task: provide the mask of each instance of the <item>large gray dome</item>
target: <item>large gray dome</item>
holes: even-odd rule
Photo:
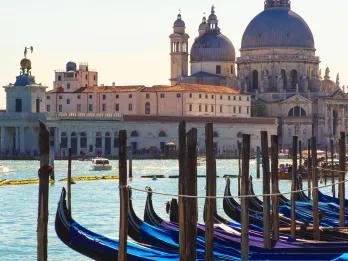
[[[314,49],[315,47],[313,35],[307,23],[296,13],[285,7],[275,7],[266,9],[254,18],[250,23],[244,33],[242,40],[242,49],[255,48],[303,48]]]
[[[235,50],[233,45],[231,41],[218,30],[210,30],[201,36],[197,38],[192,46],[191,51],[191,62],[217,61],[235,61]]]

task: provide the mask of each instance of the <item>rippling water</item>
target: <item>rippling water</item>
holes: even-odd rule
[[[36,260],[36,231],[37,213],[38,185],[25,185],[23,186],[10,186],[0,187],[1,208],[0,213],[0,260]],[[96,181],[94,182],[79,182],[72,187],[72,210],[74,219],[87,228],[111,238],[117,238],[119,222],[119,208],[118,181]],[[178,162],[174,160],[133,160],[133,174],[134,178],[130,184],[134,187],[142,189],[149,185],[154,191],[177,194],[177,179],[159,179],[155,181],[148,179],[141,179],[140,175],[152,175],[156,174],[167,175],[178,175]],[[67,248],[58,238],[55,233],[54,226],[55,213],[61,189],[66,183],[57,181],[55,185],[50,186],[49,205],[48,252],[48,260],[90,260]],[[37,172],[39,165],[39,161],[0,161],[1,164],[9,168],[11,172],[7,174],[0,174],[0,179],[18,179],[37,178]],[[90,162],[73,161],[72,172],[74,176],[118,175],[117,161],[111,161],[114,167],[112,171],[100,173],[89,171]],[[224,175],[238,175],[238,160],[217,160],[217,174],[222,177]],[[165,204],[171,197],[153,195],[154,206],[159,215],[165,219],[169,219],[165,209]],[[140,192],[133,192],[134,207],[137,214],[142,218],[146,195]],[[55,174],[57,180],[66,177],[67,161],[55,161]],[[226,181],[220,177],[217,182],[217,194],[222,197]],[[198,193],[203,196],[205,192],[205,179],[200,178],[198,182]],[[255,193],[262,193],[262,180],[254,180]],[[291,183],[284,181],[279,185],[282,192],[289,191]],[[233,196],[237,194],[237,180],[233,179],[231,187]],[[202,220],[203,200],[199,200],[199,219]],[[254,176],[256,166],[255,161],[251,161],[250,171]],[[205,166],[198,166],[198,174],[205,175]],[[222,201],[218,200],[219,213],[223,215]],[[328,191],[331,189],[323,189]]]

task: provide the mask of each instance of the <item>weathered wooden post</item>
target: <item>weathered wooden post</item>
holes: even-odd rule
[[[256,151],[256,164],[257,170],[256,168],[257,172],[257,179],[260,179],[260,173],[261,157],[261,150],[259,146],[257,146]]]
[[[270,196],[264,196],[270,194],[270,166],[268,146],[268,134],[266,131],[262,131],[261,134],[261,148],[262,156],[263,178],[263,195],[264,193],[263,200],[263,228],[264,232],[263,234],[264,248],[269,249],[271,248],[270,225]]]
[[[297,152],[298,138],[297,136],[293,136],[292,153],[292,186],[291,191],[292,189],[291,198],[291,236],[294,240],[296,237],[296,207],[297,193],[294,192],[298,189],[297,182]]]
[[[249,199],[247,198],[248,194],[249,182],[249,172],[250,150],[250,135],[246,134],[243,134],[242,153],[242,167],[241,190],[241,224],[242,228],[241,239],[241,260],[249,260]]]
[[[346,139],[345,132],[341,132],[340,134],[339,149],[339,159],[340,165],[339,182],[339,201],[340,205],[339,218],[340,227],[345,227],[345,181],[346,161]]]
[[[330,141],[331,163],[331,177],[332,187],[332,191],[333,197],[336,197],[335,179],[335,174],[333,170],[334,170],[334,141],[332,138]]]
[[[316,137],[312,137],[312,166],[312,193],[313,201],[312,199],[313,205],[312,209],[313,215],[313,239],[316,240],[320,240],[320,227],[319,229],[320,223],[319,215],[318,202],[318,184],[317,173],[318,169],[317,154],[317,150]]]
[[[206,140],[206,197],[216,197],[216,162],[214,149],[213,134],[213,123],[208,123],[205,128]],[[216,212],[216,198],[207,198],[205,204],[205,212],[206,210],[205,217],[205,260],[209,261],[213,261],[213,254],[214,232],[214,215]]]
[[[301,169],[303,162],[302,147],[302,142],[303,141],[299,140],[299,146],[298,144],[299,148],[298,146],[299,154],[299,169]]]
[[[272,135],[271,140],[271,161],[272,183],[272,194],[275,194],[279,193],[279,188],[278,169],[278,163],[279,165],[278,158],[278,154],[279,150],[278,143],[278,136],[274,135]],[[273,195],[272,198],[272,240],[275,241],[275,242],[279,240],[279,197],[275,195]]]
[[[184,199],[185,205],[186,240],[186,256],[188,261],[195,261],[197,256],[196,249],[197,226],[198,218],[197,192],[197,129],[193,128],[188,132],[187,137],[187,155],[186,163],[185,184],[186,195],[194,197]]]
[[[133,156],[133,152],[131,147],[127,147],[128,161],[128,172],[129,178],[132,178],[133,177],[132,170],[132,164]]]
[[[50,179],[53,181],[55,181],[55,172],[54,168],[55,152],[55,145],[54,138],[55,140],[54,132],[54,128],[50,128],[49,130],[50,136],[49,135],[50,143],[50,148],[49,159],[49,163],[52,168],[52,171],[50,175]]]
[[[67,194],[68,208],[70,217],[72,217],[72,211],[71,194],[72,176],[71,170],[72,162],[72,148],[69,148],[68,153],[68,165],[67,182]]]
[[[240,196],[241,190],[240,192],[241,188],[241,159],[242,147],[241,142],[237,141],[238,153],[238,196]]]
[[[119,244],[118,261],[127,261],[127,246],[128,224],[128,219],[129,197],[128,179],[127,172],[127,133],[124,129],[119,132],[119,181],[120,203],[120,213],[119,236]]]
[[[308,190],[308,198],[311,199],[312,192],[311,189],[311,175],[312,177],[311,170],[312,166],[311,149],[311,139],[308,139],[308,146],[307,151],[308,155],[307,162],[307,174]]]
[[[45,125],[40,121],[39,123],[40,127],[39,132],[39,141],[40,159],[39,180],[38,210],[37,231],[37,261],[47,261],[47,235],[48,213],[49,187],[49,177],[51,169],[49,166],[49,154],[50,150],[49,141],[49,133]]]
[[[186,167],[186,154],[187,150],[186,129],[186,122],[182,121],[179,125],[178,134],[179,152],[178,150],[179,172],[178,187],[179,195],[183,195],[186,194],[185,189],[184,183]],[[180,260],[185,260],[186,256],[186,243],[185,236],[186,232],[185,221],[185,213],[184,198],[179,197],[179,233],[179,237],[180,247],[179,245],[180,253]]]

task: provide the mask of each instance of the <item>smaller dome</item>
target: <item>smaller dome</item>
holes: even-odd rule
[[[21,65],[21,69],[29,69],[30,71],[31,67],[31,61],[29,59],[25,58],[21,60],[20,65]]]
[[[179,28],[185,28],[185,23],[182,19],[182,18],[181,14],[178,14],[177,19],[174,23],[174,27]]]
[[[66,70],[67,72],[72,71],[77,71],[77,64],[74,62],[71,61],[67,63],[66,66]]]
[[[201,36],[196,39],[191,49],[191,62],[214,61],[235,61],[235,50],[233,45],[231,41],[217,30],[210,30]]]

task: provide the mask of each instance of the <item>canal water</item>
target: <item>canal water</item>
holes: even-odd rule
[[[1,204],[0,215],[0,261],[36,260],[36,229],[37,215],[38,185],[24,185],[22,186],[8,186],[0,187],[0,199]],[[119,217],[119,209],[118,180],[110,181],[78,182],[72,186],[72,211],[74,219],[87,228],[97,233],[116,239],[118,235]],[[143,175],[178,175],[178,164],[176,160],[133,160],[133,179],[130,186],[142,189],[149,185],[156,192],[177,194],[177,179],[160,179],[156,180],[139,178]],[[48,246],[48,260],[52,261],[71,260],[90,260],[71,250],[60,241],[56,235],[54,227],[55,214],[62,187],[66,185],[65,182],[58,182],[50,187],[49,207]],[[39,165],[39,161],[0,161],[0,163],[10,169],[9,173],[0,175],[0,180],[6,179],[13,180],[38,178],[37,172]],[[73,161],[72,168],[72,176],[118,175],[118,161],[112,161],[113,171],[99,172],[90,171],[90,161]],[[238,175],[238,160],[217,160],[217,174],[221,177],[225,175]],[[168,219],[165,209],[165,204],[172,197],[153,195],[154,206],[158,214],[164,219]],[[142,218],[147,194],[134,191],[132,196],[136,213]],[[67,169],[67,161],[55,161],[55,174],[57,180],[66,177]],[[217,182],[217,195],[222,197],[225,187],[225,182],[224,178],[219,178]],[[198,181],[198,192],[200,196],[205,196],[205,179],[201,177]],[[255,193],[262,194],[262,180],[254,179],[254,185]],[[285,192],[290,191],[290,182],[283,180],[280,184],[280,191]],[[233,195],[237,195],[237,179],[232,179],[231,186]],[[203,206],[204,200],[199,200],[199,220],[202,221]],[[254,177],[256,174],[256,161],[251,161],[250,171]],[[198,166],[198,175],[205,175],[205,166]],[[222,200],[218,200],[219,214],[223,215]],[[328,192],[329,188],[321,190]]]

